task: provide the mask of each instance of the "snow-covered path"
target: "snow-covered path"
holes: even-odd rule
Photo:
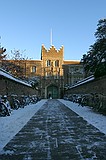
[[[69,108],[65,105],[57,100],[51,100],[53,99],[49,100],[48,100],[28,122],[9,142],[3,149],[0,153],[0,159],[3,160],[7,159],[22,160],[30,159],[31,160],[41,159],[50,160],[54,159],[65,160],[70,160],[68,159],[75,160],[73,159],[82,160],[87,160],[100,159],[105,160],[106,158],[106,135],[102,133],[97,129],[91,125],[80,116],[74,112]]]
[[[85,107],[78,106],[78,104],[76,103],[71,102],[66,100],[60,99],[60,101],[72,110],[82,117],[91,124],[97,128],[103,133],[106,134],[106,116],[102,115],[103,114],[96,113],[89,107],[85,106]]]
[[[0,151],[10,140],[11,139],[15,136],[15,134],[19,132],[21,129],[30,119],[41,107],[47,100],[42,100],[38,102],[39,103],[28,105],[29,106],[25,106],[25,108],[20,108],[17,110],[13,110],[10,116],[4,117],[0,117]]]
[[[16,110],[13,110],[11,116],[5,117],[0,117],[0,150],[12,139],[15,134],[19,132],[19,131],[29,120],[41,107],[47,100],[45,99],[46,100],[42,100],[35,104],[27,106],[24,108]],[[61,99],[58,100],[60,101],[71,109],[82,117],[97,128],[102,132],[106,134],[106,116],[102,116],[104,115],[94,113],[89,107],[81,107],[77,105],[79,104],[72,103],[72,102]]]

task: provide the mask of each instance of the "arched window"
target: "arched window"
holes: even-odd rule
[[[56,60],[55,63],[55,67],[59,67],[59,60]]]

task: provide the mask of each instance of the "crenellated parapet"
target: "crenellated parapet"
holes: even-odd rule
[[[43,44],[41,50],[42,53],[45,52],[47,53],[47,50]]]
[[[62,45],[58,51],[53,45],[48,49],[45,49],[47,48],[43,45],[42,44],[41,55],[41,59],[45,58],[43,57],[48,57],[48,56],[55,59],[61,57],[62,60],[63,58],[64,52],[64,48]]]

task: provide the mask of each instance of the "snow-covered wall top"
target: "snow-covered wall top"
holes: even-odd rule
[[[2,76],[6,78],[14,81],[18,83],[20,83],[27,86],[31,87],[31,85],[17,78],[15,78],[15,77],[4,70],[0,68],[0,76]]]
[[[88,77],[80,81],[79,81],[74,85],[70,87],[70,89],[78,86],[84,84],[93,80],[94,80],[94,76],[92,75]]]

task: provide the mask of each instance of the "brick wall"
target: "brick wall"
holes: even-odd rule
[[[34,94],[38,95],[38,91],[29,86],[22,84],[12,80],[5,77],[0,76],[0,95],[9,95],[13,94],[18,95],[34,95]]]
[[[74,87],[73,88],[66,91],[65,92],[65,93],[80,94],[85,94],[96,93],[106,95],[106,76],[99,78],[83,84],[78,86]]]
[[[99,111],[99,112],[105,114],[106,116],[106,76],[99,78],[86,83],[80,85],[67,90],[66,92],[65,90],[65,96],[67,96],[71,101],[76,94],[76,96],[77,98],[80,94],[82,98],[83,96],[85,100],[84,105],[90,106],[93,107],[94,110]]]

